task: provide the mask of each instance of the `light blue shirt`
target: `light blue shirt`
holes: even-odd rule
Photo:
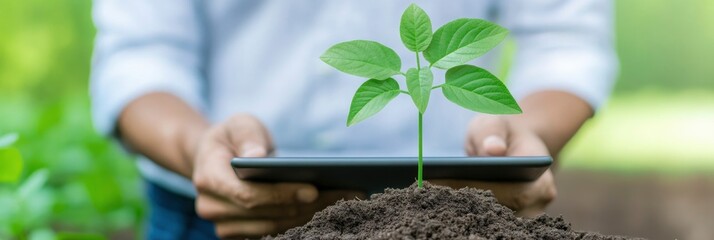
[[[91,78],[91,92],[94,123],[100,132],[110,135],[114,132],[118,115],[130,101],[150,92],[166,92],[176,95],[204,114],[210,121],[219,122],[236,113],[249,113],[258,117],[270,130],[279,155],[390,155],[413,156],[417,150],[417,110],[407,95],[401,95],[376,116],[347,129],[345,124],[351,98],[357,88],[365,79],[341,73],[320,61],[318,56],[332,45],[346,40],[363,39],[378,41],[396,50],[403,60],[403,71],[415,65],[414,55],[402,45],[399,35],[400,16],[410,1],[363,0],[321,1],[314,0],[268,1],[238,0],[97,0],[94,5],[93,16],[98,29]],[[452,20],[463,17],[491,19],[509,29],[517,47],[508,79],[510,91],[518,98],[543,90],[563,90],[577,95],[596,108],[604,102],[611,88],[617,68],[613,44],[613,11],[610,0],[579,0],[455,1],[415,1],[431,16],[434,29]],[[476,114],[448,102],[439,91],[434,91],[424,118],[424,152],[426,156],[462,155],[467,122]],[[138,167],[146,179],[188,196],[196,194],[190,181],[141,157]],[[500,55],[497,49],[472,63],[498,73]],[[443,71],[435,71],[435,85],[443,81]],[[397,79],[405,90],[403,79]]]

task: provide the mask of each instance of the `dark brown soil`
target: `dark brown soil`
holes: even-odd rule
[[[373,194],[370,200],[355,200],[341,201],[316,214],[310,222],[303,226],[294,228],[272,239],[628,239],[623,237],[601,235],[597,233],[579,232],[572,230],[570,224],[561,217],[551,217],[544,215],[531,219],[516,217],[513,211],[498,203],[490,191],[466,188],[455,190],[447,187],[433,186],[426,183],[423,189],[418,189],[415,184],[405,189],[387,189],[384,194]]]

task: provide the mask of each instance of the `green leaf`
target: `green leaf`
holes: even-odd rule
[[[424,52],[424,57],[435,67],[445,69],[464,64],[484,54],[499,44],[508,34],[508,30],[498,25],[488,21],[479,19],[473,19],[461,18],[448,23],[435,31],[432,42]]]
[[[4,148],[0,148],[0,182],[16,182],[22,173],[23,163],[22,157],[20,153],[16,148],[12,147],[8,147]]]
[[[103,240],[107,238],[99,234],[93,233],[81,233],[65,232],[61,232],[56,234],[56,236],[55,240]]]
[[[423,114],[427,107],[429,100],[433,82],[433,74],[429,68],[423,68],[419,70],[412,68],[407,71],[406,76],[406,81],[409,94],[420,112]]]
[[[404,12],[401,19],[400,28],[400,37],[405,46],[411,51],[418,52],[424,51],[429,45],[432,39],[432,26],[431,21],[426,12],[415,4],[411,4]]]
[[[8,134],[7,134],[0,136],[0,148],[12,145],[13,144],[18,140],[19,136],[17,133],[10,133]]]
[[[329,48],[326,52],[321,55],[320,59],[329,65],[343,72],[362,77],[383,80],[395,75],[400,74],[401,64],[401,60],[395,51],[377,42],[364,40],[356,40],[336,44]]]
[[[467,109],[478,112],[493,114],[513,114],[522,113],[521,109],[504,84],[496,77],[489,72],[476,66],[468,65],[463,65],[449,69],[446,73],[446,79],[442,89],[444,96],[449,100]]]
[[[120,207],[121,207],[121,192],[120,183],[114,178],[106,178],[106,174],[100,171],[96,171],[82,176],[82,181],[87,192],[90,200],[95,209],[102,213],[107,213]]]
[[[354,96],[351,104],[347,122],[347,126],[350,126],[362,121],[374,115],[384,108],[387,104],[389,102],[397,96],[400,92],[399,86],[396,80],[389,78],[383,81],[372,79],[367,81],[359,87]]]
[[[34,172],[22,183],[18,190],[18,196],[22,199],[27,199],[31,195],[36,192],[44,186],[49,177],[49,170],[45,169],[41,169]]]
[[[29,236],[29,240],[57,240],[57,239],[52,229],[48,228],[39,228],[41,229],[36,229],[32,230]]]

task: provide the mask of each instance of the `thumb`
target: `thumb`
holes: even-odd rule
[[[234,153],[240,157],[266,157],[272,150],[272,143],[270,135],[264,125],[255,117],[241,114],[233,117],[225,124],[229,143]]]
[[[243,143],[239,150],[238,155],[240,157],[266,157],[268,152],[264,145],[250,142],[246,142],[248,143]]]
[[[507,144],[505,140],[502,136],[495,135],[491,135],[484,138],[482,145],[483,152],[488,156],[503,156],[506,154],[507,150]]]
[[[507,141],[509,133],[509,125],[508,121],[500,117],[484,116],[480,116],[470,123],[469,136],[467,142],[467,151],[470,155],[485,156],[506,156],[508,145]]]

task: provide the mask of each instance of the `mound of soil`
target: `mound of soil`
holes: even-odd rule
[[[300,227],[296,227],[274,238],[269,237],[266,239],[628,239],[624,237],[606,236],[596,233],[573,231],[569,223],[561,217],[551,217],[544,215],[531,219],[516,217],[513,211],[498,203],[496,199],[490,191],[467,188],[456,190],[446,187],[436,186],[425,183],[424,188],[418,189],[415,184],[405,189],[386,189],[385,193],[372,195],[370,200],[355,200],[341,201],[317,213],[310,222]]]

